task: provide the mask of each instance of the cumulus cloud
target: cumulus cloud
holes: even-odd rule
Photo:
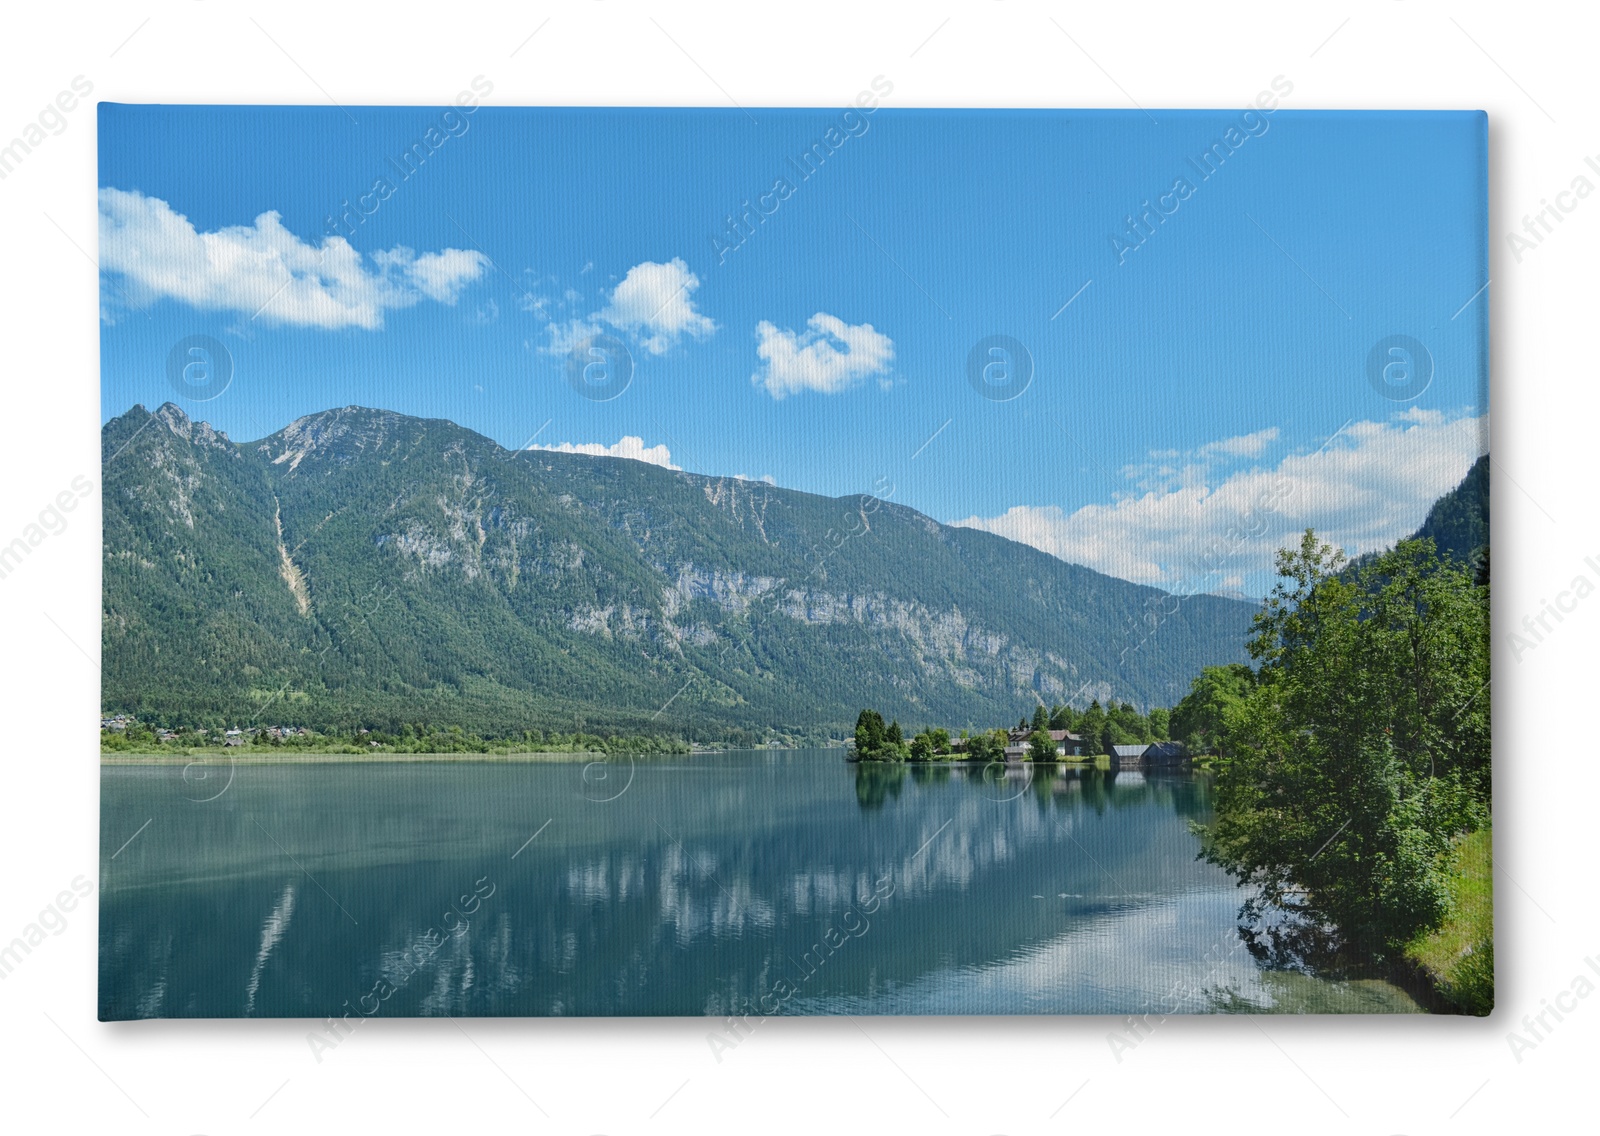
[[[637,436],[625,436],[610,446],[600,443],[578,443],[564,442],[552,445],[532,445],[529,449],[563,453],[571,453],[624,458],[640,461],[677,471],[682,468],[672,463],[669,448],[664,444],[646,447],[642,438]]]
[[[685,335],[701,341],[716,332],[718,324],[695,309],[693,297],[701,282],[680,257],[665,263],[644,262],[629,269],[603,308],[586,316],[551,321],[546,325],[547,344],[544,350],[551,355],[565,355],[577,346],[601,333],[604,325],[632,335],[649,354],[663,355]],[[568,286],[560,305],[569,309],[583,297]],[[542,317],[547,315],[547,301],[541,299],[531,310]],[[585,266],[584,273],[592,269],[592,262]]]
[[[684,334],[703,340],[716,330],[717,325],[695,309],[692,296],[701,283],[680,257],[666,263],[644,262],[631,268],[613,291],[609,305],[591,317],[634,333],[649,353],[662,355]]]
[[[849,388],[866,377],[887,373],[894,358],[894,345],[889,337],[876,331],[870,324],[850,325],[838,318],[820,311],[807,321],[807,330],[800,332],[781,328],[763,319],[756,328],[760,364],[751,381],[777,399],[805,390],[833,393]]]
[[[420,254],[404,246],[371,254],[371,265],[341,236],[328,236],[318,246],[304,241],[285,228],[277,211],[264,212],[251,223],[203,233],[162,199],[106,186],[99,191],[100,267],[123,278],[122,292],[137,304],[168,297],[202,309],[232,311],[272,324],[337,329],[348,327],[380,329],[386,310],[413,306],[425,299],[453,306],[464,287],[482,276],[489,260],[480,252],[448,248]]]
[[[454,304],[461,290],[480,275],[488,263],[483,254],[475,250],[445,249],[439,252],[417,254],[403,245],[392,250],[374,252],[372,258],[381,270],[391,270],[427,297],[441,303]]]
[[[1258,584],[1271,575],[1275,550],[1296,541],[1307,526],[1353,555],[1389,546],[1419,527],[1433,501],[1457,485],[1487,444],[1487,419],[1412,408],[1387,422],[1355,421],[1317,452],[1289,455],[1274,465],[1254,465],[1202,479],[1148,489],[1107,504],[1089,504],[1069,514],[1057,505],[1018,505],[995,517],[972,516],[951,524],[981,529],[1025,543],[1051,554],[1127,580],[1186,591],[1237,588],[1251,576]]]

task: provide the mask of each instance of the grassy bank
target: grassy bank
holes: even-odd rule
[[[225,735],[221,729],[187,729],[175,732],[157,731],[148,725],[131,720],[123,729],[101,729],[101,754],[184,759],[206,756],[240,762],[283,764],[305,761],[345,760],[361,756],[436,759],[447,756],[493,758],[595,760],[606,757],[691,753],[691,746],[680,738],[651,736],[604,736],[581,733],[555,734],[527,731],[520,736],[486,738],[455,727],[425,727],[420,724],[394,733],[364,730],[356,734],[328,734],[284,728],[262,728]]]
[[[1405,955],[1426,977],[1442,999],[1463,1013],[1484,1016],[1492,1010],[1494,1001],[1492,865],[1492,831],[1487,826],[1457,839],[1451,853],[1451,910],[1444,923],[1433,932],[1419,937],[1407,946]]]
[[[641,759],[672,756],[667,754],[611,755],[596,751],[524,752],[394,752],[323,750],[304,752],[272,752],[241,747],[227,748],[206,747],[182,751],[169,750],[153,753],[102,751],[100,764],[108,766],[183,766],[201,762],[214,766],[239,765],[278,765],[352,763],[382,764],[451,762],[465,764],[498,763],[588,763],[600,761],[624,762],[634,755]]]

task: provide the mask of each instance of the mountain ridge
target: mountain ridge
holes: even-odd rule
[[[846,729],[862,703],[909,720],[988,726],[1034,701],[1128,700],[1143,706],[1174,703],[1203,664],[1240,660],[1253,604],[1208,595],[1183,598],[1173,613],[1167,592],[1106,576],[996,535],[942,524],[910,507],[864,495],[831,497],[612,457],[533,450],[511,451],[456,423],[357,406],[307,414],[265,438],[238,443],[169,402],[151,412],[139,405],[104,424],[105,520],[104,708],[161,720],[258,719],[327,727],[382,726],[421,719],[497,734],[532,728],[672,729],[701,738]]]
[[[1490,545],[1490,455],[1486,453],[1477,458],[1457,486],[1435,501],[1413,538],[1433,539],[1440,555],[1448,555],[1461,562],[1471,561]]]
[[[1457,485],[1447,491],[1433,503],[1420,526],[1405,539],[1428,539],[1433,541],[1438,555],[1471,567],[1480,582],[1488,582],[1490,553],[1490,453],[1484,453],[1477,458]],[[1348,572],[1372,563],[1381,553],[1377,549],[1352,558]]]

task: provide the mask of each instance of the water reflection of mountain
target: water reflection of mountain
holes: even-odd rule
[[[382,1002],[382,1014],[699,1014],[754,1007],[785,978],[800,992],[785,1008],[843,998],[870,1010],[878,993],[929,977],[1002,966],[1075,930],[1160,909],[1167,918],[1193,895],[1227,883],[1200,862],[1186,822],[1208,808],[1202,779],[1042,767],[1010,781],[963,768],[847,766],[828,753],[784,753],[697,758],[637,767],[633,788],[613,802],[587,800],[580,766],[242,768],[229,795],[204,805],[182,799],[159,771],[108,771],[102,813],[111,849],[149,816],[155,823],[103,873],[102,1015],[341,1015],[384,981],[395,989]]]

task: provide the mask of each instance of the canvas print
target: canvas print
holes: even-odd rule
[[[1282,75],[1237,107],[1211,111],[917,110],[880,74],[834,108],[511,108],[480,75],[441,107],[101,105],[98,177],[103,490],[100,1017],[298,1017],[319,1063],[370,1019],[401,1016],[702,1015],[719,1061],[777,1014],[1118,1014],[1112,1047],[1135,1047],[1162,1016],[1180,1013],[1487,1013],[1493,1002],[1489,628],[1487,126],[1481,112],[1308,112]]]

